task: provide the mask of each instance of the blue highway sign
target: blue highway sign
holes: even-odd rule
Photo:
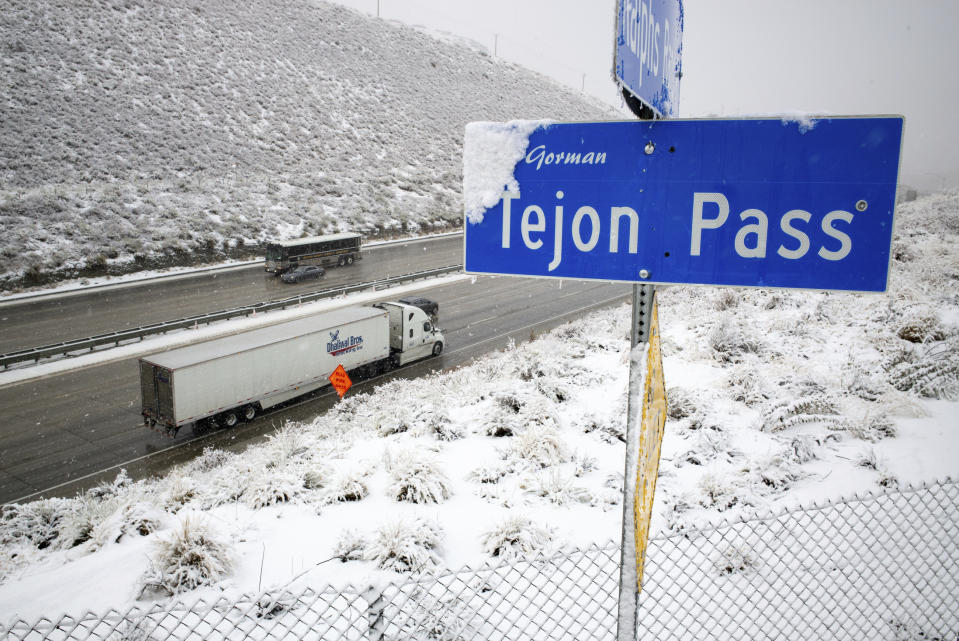
[[[474,273],[652,283],[674,283],[880,292],[886,290],[903,125],[902,116],[828,117],[803,121],[772,119],[639,121],[559,124],[475,123],[468,126],[464,154],[466,203],[475,203],[475,166],[490,166],[490,135],[533,130],[527,140],[502,161],[512,166],[512,181],[503,182],[496,172],[484,206],[467,212],[465,227],[465,270]]]
[[[673,117],[678,113],[683,23],[683,10],[680,0],[618,0],[614,70],[616,82],[649,106],[661,117]]]

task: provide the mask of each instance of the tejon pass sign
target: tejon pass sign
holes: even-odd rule
[[[465,229],[465,271],[477,273],[651,283],[670,283],[882,292],[886,290],[903,125],[902,116],[809,118],[800,121],[766,118],[727,120],[679,120],[578,123],[472,123],[467,126],[464,150],[464,181],[467,210]]]

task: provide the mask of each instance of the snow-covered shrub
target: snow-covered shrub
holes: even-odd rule
[[[569,448],[558,430],[550,426],[537,424],[530,424],[514,438],[510,445],[508,454],[511,458],[521,460],[534,467],[543,468],[564,463],[570,460]]]
[[[508,562],[520,558],[543,554],[548,552],[553,543],[555,529],[541,526],[533,522],[530,518],[522,516],[509,516],[490,530],[481,535],[481,543],[483,551],[493,557],[498,557]]]
[[[840,415],[837,403],[826,395],[818,394],[810,396],[801,397],[795,400],[785,400],[772,403],[766,410],[762,418],[762,431],[769,432],[779,432],[801,424],[820,423],[835,427],[843,427],[846,423]]]
[[[209,509],[224,504],[237,502],[246,491],[249,479],[257,474],[262,473],[262,464],[251,462],[248,457],[239,456],[222,465],[207,481],[198,488],[200,494],[197,499],[197,504],[205,509]]]
[[[598,463],[595,458],[584,454],[574,454],[571,459],[574,467],[573,475],[577,477],[581,477],[592,471],[598,469]]]
[[[860,369],[855,372],[851,380],[846,386],[846,391],[857,397],[871,402],[878,401],[884,392],[884,388],[888,388],[888,384],[865,372]]]
[[[761,494],[781,493],[787,490],[801,475],[794,465],[787,459],[778,455],[752,457],[746,462],[741,469],[751,487]]]
[[[820,441],[809,435],[800,435],[793,436],[786,450],[785,455],[793,462],[797,464],[803,464],[818,458],[817,450],[820,445]]]
[[[167,536],[158,538],[154,545],[154,552],[150,559],[150,566],[143,580],[145,588],[161,589],[172,595],[195,589],[201,586],[214,584],[229,574],[234,566],[233,552],[229,543],[214,529],[206,518],[196,514],[192,514],[181,519],[177,527]]]
[[[471,641],[478,638],[476,626],[471,623],[471,619],[483,620],[478,613],[469,608],[468,600],[461,599],[458,595],[446,593],[437,599],[430,595],[423,595],[414,601],[412,610],[401,626],[401,638],[418,639],[423,638],[433,641]]]
[[[328,483],[330,479],[330,472],[326,465],[321,463],[312,462],[304,466],[302,470],[302,479],[303,487],[310,490],[315,490],[324,488]]]
[[[884,413],[871,414],[858,421],[850,421],[847,426],[848,432],[853,436],[864,441],[875,442],[887,438],[891,438],[897,436],[897,429],[893,421],[888,414]]]
[[[567,386],[559,379],[552,377],[537,379],[535,386],[538,391],[545,397],[550,400],[557,403],[561,403],[570,399],[572,395]]]
[[[676,465],[680,466],[685,463],[696,465],[702,465],[716,458],[721,454],[727,459],[733,458],[728,450],[729,437],[727,433],[717,428],[710,429],[700,429],[695,431],[692,439],[692,448],[676,457]]]
[[[92,526],[89,537],[91,541],[91,549],[95,550],[118,542],[125,536],[146,536],[160,529],[164,518],[164,512],[157,506],[146,501],[136,500],[132,496],[130,501],[112,501],[99,503],[90,513],[97,515],[90,519]]]
[[[51,498],[22,504],[11,504],[0,506],[0,543],[4,546],[15,543],[26,543],[40,550],[65,544],[60,540],[62,526],[76,509],[76,505],[71,499]],[[67,547],[73,542],[66,542]]]
[[[406,521],[399,521],[381,526],[375,531],[364,552],[364,557],[373,562],[382,569],[400,572],[422,572],[434,569],[441,564],[440,549],[442,530],[438,524],[417,518]]]
[[[674,420],[678,420],[692,416],[697,413],[698,408],[693,398],[693,394],[689,389],[682,387],[671,387],[666,391],[667,405],[667,417]]]
[[[739,401],[751,408],[769,401],[770,392],[767,388],[768,383],[754,367],[734,369],[729,378],[728,383],[731,389],[733,400]],[[670,404],[673,399],[669,398]]]
[[[174,470],[167,479],[166,490],[162,498],[162,503],[164,507],[172,512],[176,512],[194,498],[198,492],[198,487],[196,481],[181,470]]]
[[[879,471],[882,466],[881,458],[878,452],[875,448],[870,448],[860,452],[856,459],[856,465],[870,470]]]
[[[517,395],[507,392],[503,392],[492,395],[492,397],[497,406],[510,411],[515,414],[519,413],[522,408],[526,405],[525,401],[520,399]]]
[[[263,474],[253,475],[247,479],[247,486],[243,494],[243,500],[251,509],[257,509],[280,503],[288,502],[294,499],[304,486],[303,480],[287,469],[274,469],[266,469]]]
[[[59,546],[67,548],[75,547],[93,539],[98,525],[116,509],[117,501],[110,499],[103,500],[92,498],[88,495],[81,495],[75,501],[73,507],[65,517],[60,527]]]
[[[599,501],[589,489],[576,485],[573,476],[565,476],[558,470],[552,469],[523,480],[520,484],[520,488],[539,497],[544,498],[555,505],[567,505],[573,503],[577,503],[589,505]]]
[[[164,514],[156,505],[145,501],[138,502],[126,505],[122,510],[123,518],[123,530],[125,534],[146,536],[158,530],[163,524]]]
[[[602,440],[607,443],[612,443],[616,441],[625,443],[626,438],[625,433],[626,422],[624,417],[602,418],[594,416],[588,416],[583,419],[582,426],[584,433],[590,433],[595,434]]]
[[[448,413],[443,410],[432,409],[423,412],[418,415],[415,420],[418,433],[431,435],[440,441],[448,442],[463,438],[466,434],[466,430],[460,425],[453,422]]]
[[[904,350],[894,358],[887,367],[887,375],[890,382],[900,391],[912,391],[923,397],[950,400],[959,399],[959,335],[954,335],[944,342]]]
[[[763,351],[762,343],[758,337],[752,335],[737,324],[724,319],[710,334],[708,338],[709,347],[713,350],[714,359],[722,363],[733,363],[740,362],[744,354],[757,354]]]
[[[126,470],[121,469],[113,481],[100,483],[96,486],[86,491],[85,496],[94,499],[101,499],[115,497],[123,490],[131,485],[131,481]]]
[[[342,532],[334,548],[334,556],[344,562],[351,560],[362,560],[364,557],[364,551],[369,545],[367,540],[359,531],[352,529],[347,529]]]
[[[721,575],[727,575],[743,573],[755,568],[757,563],[749,549],[742,546],[727,544],[722,548],[718,554],[713,560],[712,564],[714,569]]]
[[[742,294],[734,289],[726,288],[719,288],[715,293],[713,304],[714,308],[718,311],[726,311],[735,307],[739,304]]]
[[[405,449],[388,456],[387,467],[390,477],[388,492],[395,500],[416,503],[438,503],[450,498],[449,480],[436,459],[428,454],[409,449]]]
[[[898,478],[886,469],[879,469],[879,477],[877,480],[877,484],[882,487],[889,489],[897,489],[899,486]]]
[[[326,499],[331,502],[344,502],[359,501],[369,495],[369,489],[366,482],[366,474],[360,470],[355,469],[336,475],[329,485]]]
[[[721,477],[718,473],[706,472],[698,481],[696,486],[700,493],[698,501],[701,506],[715,509],[719,511],[724,511],[742,503],[747,503],[741,495],[737,486],[731,479]]]
[[[267,467],[281,466],[284,462],[302,455],[308,450],[307,440],[300,426],[292,423],[287,423],[282,427],[277,429],[269,436],[263,452],[267,459]]]
[[[184,469],[187,474],[193,473],[198,474],[209,472],[222,466],[229,462],[235,455],[222,450],[207,446],[203,450],[202,454],[189,463]]]
[[[934,314],[928,314],[908,319],[897,329],[896,334],[899,338],[912,343],[923,343],[935,341],[943,341],[946,337],[946,333],[938,316]]]
[[[520,428],[522,422],[519,416],[514,412],[499,407],[495,407],[482,418],[482,430],[485,435],[493,437],[506,437],[513,436]]]
[[[503,462],[479,466],[469,473],[468,478],[473,481],[480,484],[495,484],[500,482],[510,471],[510,465]]]

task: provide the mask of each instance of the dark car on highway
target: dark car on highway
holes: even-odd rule
[[[400,303],[417,307],[421,309],[429,315],[434,317],[438,315],[438,303],[429,299],[421,297],[408,297],[397,299]]]
[[[319,279],[325,275],[325,270],[323,267],[311,265],[297,267],[281,275],[282,281],[288,283],[297,283],[304,280]]]

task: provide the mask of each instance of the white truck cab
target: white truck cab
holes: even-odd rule
[[[445,345],[445,338],[440,330],[434,326],[431,320],[423,310],[415,306],[392,302],[378,304],[373,306],[388,311],[390,328],[390,346],[393,359],[398,366],[432,355],[436,356],[441,353]]]

